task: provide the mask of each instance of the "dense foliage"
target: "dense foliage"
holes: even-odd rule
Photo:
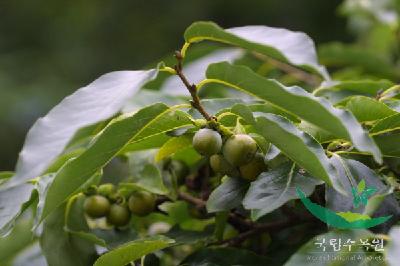
[[[381,250],[359,246],[354,247],[362,258],[350,264],[398,265],[400,258],[400,178],[400,86],[395,84],[400,80],[397,24],[382,6],[366,9],[349,2],[344,8],[364,24],[359,29],[359,42],[352,44],[333,43],[320,47],[319,58],[313,41],[304,33],[263,26],[248,26],[224,29],[211,22],[197,22],[186,28],[183,48],[153,69],[138,71],[120,71],[108,73],[66,98],[33,125],[28,133],[15,172],[0,172],[0,260],[5,265],[110,266],[115,265],[276,265],[350,265],[346,262],[309,260],[316,250],[315,241],[321,239],[352,240],[384,240],[384,246]],[[303,204],[302,195],[334,212],[355,229],[337,229],[333,223],[328,226],[309,212]],[[390,220],[368,229],[354,226],[354,222],[390,215]],[[347,255],[331,246],[327,251],[332,255]],[[384,259],[367,261],[371,257]]]

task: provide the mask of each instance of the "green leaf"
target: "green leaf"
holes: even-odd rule
[[[400,156],[400,132],[395,131],[397,132],[392,133],[388,133],[384,134],[376,135],[373,136],[374,140],[384,155],[386,156],[399,158]]]
[[[214,266],[230,266],[234,265],[241,266],[251,266],[268,265],[272,265],[273,260],[269,258],[258,255],[250,251],[244,249],[230,248],[220,248],[203,248],[198,250],[194,253],[188,256],[181,264],[182,265]]]
[[[339,191],[343,191],[339,183],[337,183],[334,174],[334,170],[320,144],[307,134],[299,130],[285,118],[271,114],[266,114],[256,118],[257,123],[256,126],[260,134],[273,144],[288,157],[301,167],[308,171],[310,175],[324,181]]]
[[[307,175],[299,173],[299,169],[295,167],[295,165],[285,164],[271,171],[265,172],[260,174],[256,181],[252,182],[243,201],[244,208],[252,210],[252,218],[255,220],[266,214],[271,212],[280,207],[290,200],[299,198],[296,192],[296,187],[299,187],[307,196],[311,195],[314,190],[316,185],[322,184],[322,182]]]
[[[383,103],[371,98],[363,96],[354,96],[347,100],[345,105],[346,109],[350,110],[357,119],[358,121],[363,122],[369,122],[374,121],[388,117],[398,113],[391,109]]]
[[[299,87],[286,87],[274,80],[267,79],[255,73],[247,67],[241,66],[233,66],[224,62],[210,65],[207,71],[207,76],[211,81],[224,84],[233,88],[247,93],[253,96],[269,102],[317,126],[338,137],[351,141],[358,150],[372,154],[377,162],[382,162],[380,150],[349,111],[334,108],[326,99],[315,97]]]
[[[77,236],[69,233],[64,230],[65,222],[67,220],[69,225],[76,230],[83,231],[89,230],[84,217],[83,204],[83,197],[80,200],[74,203],[68,217],[65,217],[66,209],[65,204],[59,207],[45,220],[40,240],[40,244],[43,252],[49,265],[66,266],[83,266],[92,265],[97,256],[93,243]]]
[[[236,207],[240,206],[244,196],[248,187],[248,183],[238,178],[225,177],[222,182],[211,194],[208,199],[206,207],[208,212],[228,211]]]
[[[34,189],[34,185],[27,183],[22,183],[22,184],[11,186],[5,186],[0,188],[0,236],[7,234],[12,228],[14,224],[15,220],[32,201],[31,195]]]
[[[141,258],[143,256],[158,250],[163,249],[167,247],[172,245],[175,241],[166,237],[159,236],[151,238],[132,241],[118,247],[106,253],[96,260],[93,266],[111,266],[109,265],[118,266],[124,266],[136,260]]]
[[[191,146],[192,144],[192,135],[183,135],[178,137],[172,138],[165,143],[164,144],[159,150],[157,154],[156,153],[155,161],[158,162],[166,158],[171,155],[175,154],[178,151],[186,148]]]
[[[64,148],[80,128],[105,120],[113,116],[121,109],[128,99],[134,95],[142,86],[142,85],[156,76],[157,70],[149,70],[147,71],[119,71],[106,74],[102,76],[87,86],[80,89],[65,99],[51,110],[47,115],[37,121],[29,131],[18,161],[15,175],[12,181],[19,182],[41,175],[55,158],[62,152]]]
[[[369,132],[373,135],[376,135],[393,131],[400,129],[400,113],[396,113],[396,114],[387,117],[378,121],[377,122],[372,128]]]
[[[302,32],[295,32],[280,28],[276,28],[264,26],[251,26],[239,27],[227,29],[223,29],[214,23],[210,22],[195,22],[185,30],[184,36],[186,43],[194,43],[206,40],[214,41],[229,44],[253,51],[286,62],[302,67],[308,67],[316,71],[326,79],[330,79],[324,67],[318,64],[315,47],[312,39]],[[183,49],[183,53],[186,51]]]
[[[396,266],[398,263],[400,259],[400,226],[395,226],[390,230],[389,235],[390,239],[391,239],[386,249],[386,258],[390,266]]]
[[[366,230],[351,230],[331,231],[325,234],[319,235],[314,237],[300,248],[295,254],[290,257],[288,261],[283,265],[288,266],[297,266],[301,265],[320,266],[347,265],[363,265],[367,261],[365,257],[369,254],[362,246],[360,240],[361,239],[363,240],[374,237],[372,233]],[[352,246],[351,253],[349,253],[349,248],[342,246],[349,239],[356,242]],[[334,245],[330,245],[331,240],[336,242],[340,241],[342,245],[339,251],[334,251]],[[351,264],[343,264],[340,262],[349,262],[356,251],[358,253],[355,259],[359,255],[360,259],[352,262]],[[330,259],[312,259],[328,253],[330,258],[337,258],[336,260]],[[372,260],[370,265],[385,265],[378,263],[378,260]],[[322,243],[322,246],[318,245],[315,243]],[[325,247],[325,251],[323,251],[323,247]]]
[[[392,82],[385,80],[373,81],[375,80],[355,80],[353,81],[340,81],[339,83],[325,87],[321,87],[313,92],[315,96],[327,98],[331,103],[335,104],[349,97],[356,95],[361,95],[366,96],[373,97],[377,96],[380,91],[390,88],[393,84]]]
[[[85,183],[90,176],[103,167],[128,143],[138,141],[157,134],[188,124],[191,120],[182,112],[169,108],[163,104],[154,104],[141,110],[130,116],[119,118],[113,121],[100,133],[87,150],[74,160],[68,162],[56,175],[48,190],[42,216],[40,220],[42,220],[70,196],[81,186]]]

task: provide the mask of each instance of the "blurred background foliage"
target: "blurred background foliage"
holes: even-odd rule
[[[313,0],[254,0],[245,3],[239,0],[224,1],[220,0],[187,1],[179,0],[162,1],[158,0],[136,1],[123,0],[117,1],[57,1],[39,0],[35,1],[21,0],[15,1],[0,1],[0,170],[9,170],[13,169],[27,131],[36,119],[44,114],[65,96],[104,73],[116,70],[131,69],[139,69],[156,63],[160,57],[171,54],[183,44],[182,36],[185,28],[195,21],[202,20],[211,20],[226,28],[230,27],[255,24],[279,27],[306,32],[319,44],[334,42],[353,43],[356,39],[366,43],[372,52],[392,52],[397,49],[387,38],[393,38],[392,30],[385,25],[397,22],[396,14],[393,3],[385,0],[375,1],[347,1],[343,4],[340,0],[325,1]],[[321,48],[322,63],[337,65],[345,64],[352,50],[343,52],[341,44],[335,43]],[[353,74],[361,69],[351,69],[339,74],[340,79]],[[386,71],[384,77],[397,78],[398,74],[393,71]],[[370,68],[376,72],[382,72],[380,65],[372,64]],[[372,2],[366,6],[361,2]]]

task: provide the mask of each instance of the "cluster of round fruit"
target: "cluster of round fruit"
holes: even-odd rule
[[[250,136],[246,134],[237,134],[230,136],[224,143],[222,136],[215,130],[207,128],[202,128],[193,136],[193,146],[196,151],[201,154],[209,157],[210,165],[214,172],[233,177],[240,176],[245,179],[251,181],[255,180],[261,172],[265,171],[266,167],[262,153],[257,152],[258,148],[256,141]]]
[[[155,209],[156,201],[156,196],[146,191],[135,191],[126,199],[114,191],[114,186],[111,184],[103,184],[98,187],[94,195],[88,195],[84,202],[84,211],[89,217],[97,219],[98,218],[106,217],[107,223],[118,227],[122,227],[128,224],[132,214],[139,216],[145,216],[151,213]]]

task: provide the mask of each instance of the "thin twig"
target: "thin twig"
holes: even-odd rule
[[[199,111],[202,116],[208,121],[212,120],[213,118],[204,108],[201,104],[197,92],[197,88],[195,84],[191,84],[183,73],[182,68],[182,62],[183,58],[180,52],[176,50],[175,56],[178,62],[176,66],[175,64],[174,70],[175,68],[176,73],[183,83],[188,90],[192,98],[191,103],[192,106]]]
[[[306,83],[314,87],[319,85],[321,81],[321,80],[318,76],[314,75],[294,66],[275,59],[271,57],[259,53],[253,52],[252,54],[257,58],[263,61],[267,61],[268,62],[275,67],[291,75],[297,79]]]

